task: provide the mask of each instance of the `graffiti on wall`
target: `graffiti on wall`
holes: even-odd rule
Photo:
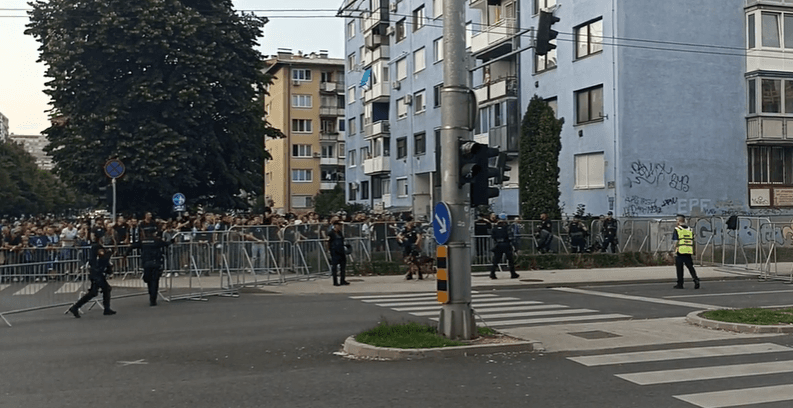
[[[661,186],[666,185],[675,190],[687,193],[690,189],[689,182],[690,180],[688,175],[676,173],[672,166],[668,166],[665,162],[655,163],[636,160],[630,164],[630,176],[628,176],[629,188],[640,185]]]

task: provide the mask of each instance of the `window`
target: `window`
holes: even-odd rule
[[[433,0],[433,17],[436,18],[442,16],[443,12],[443,0]]]
[[[405,178],[399,178],[401,179],[397,179],[397,193],[398,197],[407,197],[408,195],[408,188],[407,179]]]
[[[381,179],[381,191],[383,195],[390,195],[391,193],[391,188],[390,179],[388,178],[383,178],[385,179]]]
[[[748,46],[749,49],[754,49],[756,45],[756,39],[755,14],[749,14],[748,17],[747,27],[748,33],[747,32]]]
[[[355,150],[350,150],[348,153],[347,157],[349,165],[349,167],[355,167],[356,165],[356,159]]]
[[[405,104],[405,97],[397,99],[397,115],[398,119],[402,119],[406,117],[407,115],[407,104]]]
[[[604,178],[604,153],[595,153],[575,155],[575,189],[592,189],[605,187]]]
[[[602,37],[603,33],[602,28],[602,18],[597,20],[576,28],[574,29],[575,33],[576,51],[576,58],[582,58],[602,51]]]
[[[551,98],[546,100],[546,102],[551,109],[552,109],[554,113],[554,117],[558,117],[558,103],[557,98]]]
[[[337,134],[336,127],[336,120],[334,119],[321,119],[321,127],[320,132],[324,134]]]
[[[396,42],[400,42],[404,40],[406,38],[405,23],[405,19],[403,19],[396,22]]]
[[[292,95],[292,107],[299,108],[312,108],[312,95]]]
[[[414,154],[417,156],[426,154],[426,134],[423,132],[414,135]]]
[[[424,26],[425,22],[424,20],[425,18],[424,6],[423,5],[413,11],[412,18],[413,30],[414,32],[420,29]]]
[[[603,85],[579,91],[576,92],[576,110],[577,114],[576,119],[576,124],[580,124],[589,122],[602,120],[603,116]]]
[[[407,157],[407,138],[403,137],[404,138],[398,138],[396,142],[397,144],[397,159],[402,159]]]
[[[534,0],[534,14],[538,14],[540,10],[545,10],[556,5],[556,0]]]
[[[425,91],[423,90],[415,93],[413,98],[414,114],[422,113],[426,110]]]
[[[473,32],[473,23],[471,22],[467,22],[465,28],[465,37],[466,43],[465,41],[466,48],[470,48],[471,47]]]
[[[781,80],[769,79],[762,79],[761,83],[762,85],[762,113],[782,113],[781,108]]]
[[[347,102],[348,104],[352,104],[354,103],[356,99],[355,94],[355,86],[351,86],[353,87],[348,88]]]
[[[301,144],[294,144],[293,147],[292,156],[295,157],[311,157],[312,155],[312,147],[311,145]]]
[[[787,147],[757,146],[749,146],[749,152],[748,156],[749,166],[749,183],[760,184],[793,184],[793,148]]]
[[[360,184],[360,191],[361,195],[360,200],[365,200],[369,198],[369,181],[361,181]]]
[[[422,47],[414,52],[413,57],[414,73],[416,73],[424,69],[425,69],[425,48]]]
[[[352,135],[356,134],[356,126],[355,119],[353,118],[349,119],[348,120],[348,125],[349,133]]]
[[[442,37],[435,40],[434,39],[433,46],[433,62],[435,63],[439,62],[443,60],[443,39]]]
[[[348,39],[351,39],[355,37],[355,31],[356,33],[355,26],[355,20],[353,19],[354,20],[349,21],[347,25],[347,33]]]
[[[292,72],[292,79],[298,81],[311,81],[311,71],[307,69],[294,69]]]
[[[345,125],[346,123],[344,118],[339,118],[338,124],[338,128],[340,132],[345,132]],[[344,104],[340,105],[338,106],[344,106],[342,105]]]
[[[321,157],[324,158],[334,158],[334,146],[332,145],[323,145],[321,148]]]
[[[780,34],[779,19],[780,15],[776,13],[764,13],[761,14],[762,30],[762,46],[767,47],[780,48]]]
[[[557,66],[557,49],[553,49],[548,51],[547,55],[541,55],[535,54],[535,72],[538,73],[552,69]],[[556,44],[556,39],[549,42],[552,44]]]
[[[296,133],[312,133],[312,121],[307,119],[292,119],[292,131]]]
[[[338,157],[340,158],[345,158],[346,146],[344,142],[340,142],[339,144],[338,142]]]
[[[784,44],[787,49],[793,48],[793,14],[784,14],[784,31],[785,35]]]
[[[352,201],[357,200],[357,192],[356,183],[352,182],[354,183],[348,183],[348,190],[349,200]]]
[[[309,208],[313,206],[313,198],[310,196],[293,196],[292,199],[293,206],[296,208]]]
[[[312,169],[292,169],[292,182],[312,182]]]
[[[354,71],[356,67],[356,57],[355,53],[351,53],[348,57],[347,62],[349,72],[350,71]]]
[[[403,58],[396,62],[397,70],[397,78],[395,78],[399,81],[404,80],[407,76],[407,63],[406,58]]]
[[[332,72],[321,72],[321,82],[325,83],[328,82],[333,82],[332,77]]]
[[[369,151],[370,150],[369,146],[365,146],[360,148],[360,154],[361,160],[365,160],[370,159],[372,158]]]

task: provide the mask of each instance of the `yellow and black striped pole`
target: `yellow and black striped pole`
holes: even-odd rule
[[[447,246],[441,245],[436,247],[437,267],[436,275],[437,287],[437,300],[441,303],[449,303],[449,289],[447,263]]]

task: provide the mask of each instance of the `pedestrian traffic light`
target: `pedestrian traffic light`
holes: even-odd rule
[[[501,185],[505,182],[510,180],[508,174],[511,168],[507,163],[510,159],[506,153],[500,152],[496,160],[496,167],[498,170],[498,174],[496,175],[495,184]]]
[[[552,25],[561,20],[550,12],[540,11],[539,22],[536,35],[535,54],[544,56],[550,51],[556,48],[556,45],[550,43],[550,41],[556,39],[558,32],[551,29]]]
[[[499,155],[499,150],[496,148],[492,148],[482,143],[476,154],[478,166],[482,169],[476,176],[471,185],[471,206],[485,205],[489,205],[489,198],[499,197],[499,188],[489,187],[489,179],[498,177],[498,168],[490,166],[490,159]]]
[[[471,183],[475,180],[475,178],[482,168],[477,160],[477,154],[479,150],[483,145],[472,141],[459,140],[459,176],[458,187],[462,187],[464,184]]]

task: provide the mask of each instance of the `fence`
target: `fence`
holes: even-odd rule
[[[235,296],[241,287],[282,283],[311,279],[330,274],[330,259],[326,249],[328,226],[320,224],[299,224],[281,228],[270,226],[243,226],[215,232],[183,232],[173,235],[174,243],[167,248],[160,295],[167,301],[181,299],[204,299],[211,295]],[[793,282],[793,222],[754,217],[738,217],[735,230],[727,228],[727,219],[723,217],[692,218],[689,224],[694,228],[697,248],[696,262],[717,265],[726,270],[757,276],[762,279],[782,279]],[[69,305],[87,290],[89,248],[81,247],[59,248],[28,248],[0,251],[0,318],[13,313]],[[347,265],[371,262],[402,262],[402,249],[396,237],[405,223],[391,221],[344,225],[345,240],[353,247]],[[618,223],[618,250],[659,254],[671,251],[675,219],[626,219]],[[114,297],[142,295],[146,293],[138,249],[119,245],[112,260]],[[515,247],[519,254],[535,254],[540,220],[530,220],[511,223],[516,240]],[[471,262],[475,267],[491,264],[493,242],[489,235],[479,234],[471,238]],[[552,221],[553,252],[568,253],[570,239],[566,222]],[[588,226],[587,247],[596,250],[602,245],[600,220],[593,220]],[[429,230],[424,230],[420,248],[424,254],[434,254],[436,244]]]

